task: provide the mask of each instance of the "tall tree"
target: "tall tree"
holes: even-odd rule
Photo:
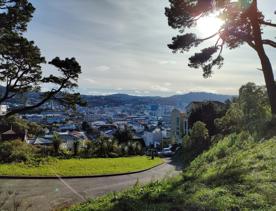
[[[80,102],[80,97],[78,93],[70,94],[70,91],[77,87],[78,78],[81,73],[81,68],[75,58],[62,60],[58,56],[48,63],[57,68],[57,74],[45,76],[42,72],[42,64],[46,63],[45,58],[41,56],[40,50],[33,41],[29,41],[24,35],[27,29],[27,23],[32,20],[32,15],[35,9],[31,3],[27,0],[0,0],[0,84],[5,86],[1,94],[0,92],[0,104],[4,103],[8,100],[21,96],[31,91],[40,93],[41,87],[44,85],[48,85],[48,87],[53,87],[51,90],[40,94],[40,99],[31,105],[19,107],[10,110],[6,115],[7,116],[27,111],[39,107],[50,99],[55,99],[61,102],[61,103],[73,105]]]
[[[192,47],[196,47],[205,41],[210,40],[214,40],[214,44],[207,48],[202,49],[200,53],[197,53],[193,56],[189,58],[189,66],[195,68],[203,68],[203,77],[209,77],[212,73],[212,68],[217,65],[219,69],[223,64],[224,59],[222,56],[224,46],[230,49],[234,49],[244,44],[249,45],[257,54],[260,60],[270,102],[272,113],[276,115],[276,86],[271,63],[265,51],[265,45],[276,49],[276,42],[271,39],[263,38],[263,27],[276,27],[276,23],[266,20],[264,15],[258,8],[258,0],[238,0],[234,1],[230,0],[169,0],[170,4],[170,7],[166,9],[165,13],[168,18],[168,25],[175,29],[179,29],[181,35],[172,38],[172,43],[167,46],[175,52],[180,51],[180,52],[189,51]],[[186,33],[185,30],[195,27],[198,20],[212,14],[218,13],[218,17],[222,19],[224,23],[217,32],[208,37],[200,38],[194,33]]]
[[[126,144],[133,139],[133,134],[131,130],[129,129],[131,128],[125,127],[124,129],[118,128],[113,135],[116,140],[119,140],[117,141],[121,144],[122,143]]]

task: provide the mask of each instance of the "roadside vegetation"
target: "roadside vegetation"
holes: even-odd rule
[[[115,138],[113,139],[103,137],[99,137],[93,141],[88,140],[84,142],[81,147],[79,141],[75,141],[71,150],[62,147],[63,141],[58,133],[54,133],[53,138],[52,137],[53,142],[51,145],[39,146],[41,145],[36,146],[17,140],[5,141],[0,143],[0,163],[15,163],[22,162],[33,163],[31,162],[38,163],[46,159],[51,158],[65,159],[78,158],[113,158],[135,156],[140,156],[144,155],[145,149],[141,143],[142,142],[127,139],[125,142],[121,142]]]
[[[216,126],[219,132],[210,137],[205,123],[201,122],[196,122],[191,129],[190,134],[184,137],[181,153],[178,153],[178,159],[181,159],[185,166],[182,175],[162,181],[157,181],[143,187],[137,183],[133,188],[122,192],[109,194],[104,196],[73,207],[69,210],[174,210],[276,210],[276,129],[275,120],[271,114],[268,100],[265,89],[252,83],[249,83],[241,87],[238,97],[234,98],[229,105],[228,109],[223,117],[214,120]]]
[[[47,158],[42,160],[36,166],[34,162],[26,162],[7,164],[0,164],[0,175],[5,176],[5,175],[12,176],[84,176],[101,175],[110,174],[125,173],[147,169],[163,163],[163,159],[157,158],[153,160],[148,157],[144,156],[134,156],[136,157],[112,158],[101,158],[79,159],[74,158],[66,160],[66,159]]]
[[[275,184],[276,180],[276,138],[260,142],[256,142],[253,137],[246,133],[228,135],[213,147],[196,158],[184,171],[183,175],[178,177],[159,182],[154,182],[146,186],[135,185],[132,189],[122,192],[109,194],[105,196],[74,207],[70,209],[75,211],[82,210],[158,210],[262,210],[276,210],[275,200],[276,194]]]
[[[124,131],[117,132],[117,133],[119,139],[121,134],[121,138],[128,137],[123,142],[116,139],[111,139],[100,137],[94,141],[87,140],[80,147],[80,142],[77,141],[73,143],[73,150],[67,150],[62,147],[63,141],[57,133],[54,133],[53,140],[53,144],[49,146],[34,146],[21,141],[22,140],[6,141],[0,143],[0,176],[53,176],[57,175],[62,176],[83,176],[105,174],[109,174],[124,173],[143,170],[153,167],[164,162],[159,157],[153,159],[144,155],[145,149],[140,142],[129,140],[131,133]]]

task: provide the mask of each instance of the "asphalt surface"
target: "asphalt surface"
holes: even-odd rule
[[[170,159],[166,159],[166,163],[145,172],[128,175],[91,178],[65,179],[0,179],[0,211],[9,210],[14,210],[42,211],[55,210],[60,208],[67,207],[73,204],[82,202],[95,197],[103,195],[110,192],[119,191],[133,186],[138,180],[140,184],[143,184],[179,174],[181,171],[181,166],[172,163]]]

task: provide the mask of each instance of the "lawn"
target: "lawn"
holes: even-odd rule
[[[102,197],[94,199],[82,204],[73,206],[70,210],[73,211],[89,211],[87,210],[102,211],[131,210],[135,211],[144,210],[156,210],[160,211],[175,210],[181,211],[190,210],[276,210],[276,137],[270,140],[259,142],[255,142],[252,138],[241,135],[234,134],[225,138],[198,157],[185,169],[182,176],[159,182],[154,182],[148,185],[144,186],[137,185],[130,189],[122,192],[112,193]]]
[[[67,160],[51,159],[47,162],[38,166],[35,166],[22,163],[6,164],[0,164],[0,175],[4,176],[8,175],[9,176],[57,176],[55,175],[64,176],[81,176],[109,174],[124,173],[142,170],[153,167],[163,162],[163,160],[159,158],[156,158],[153,160],[145,156],[137,156],[135,157],[113,158],[103,158],[81,159],[69,159]]]

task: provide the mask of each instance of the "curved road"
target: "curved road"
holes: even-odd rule
[[[87,200],[91,198],[105,194],[109,192],[119,191],[132,186],[138,181],[143,184],[156,180],[171,176],[178,175],[181,171],[181,167],[172,163],[170,159],[166,159],[166,163],[162,165],[145,172],[127,175],[91,178],[65,179],[0,179],[0,210],[23,210],[46,211],[66,207],[75,203],[79,203]]]

